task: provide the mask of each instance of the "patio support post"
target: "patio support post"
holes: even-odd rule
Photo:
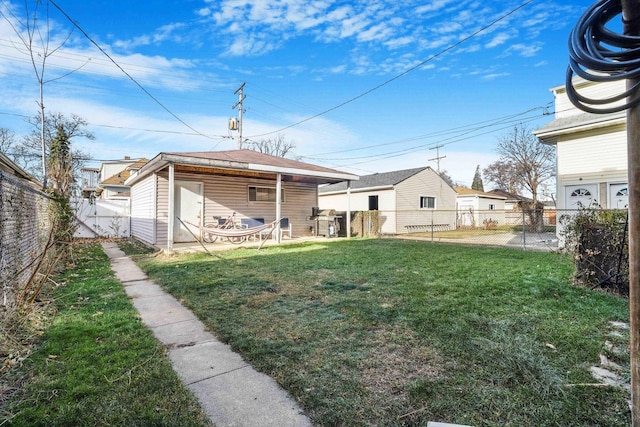
[[[347,180],[347,209],[346,216],[347,214],[346,223],[346,229],[347,227],[346,234],[347,238],[351,238],[351,208],[350,204],[351,186],[351,180]]]
[[[277,173],[276,186],[276,220],[281,220],[281,209],[282,199],[281,195],[282,191],[282,178],[281,173]],[[278,221],[275,228],[276,238],[277,243],[280,244],[281,242],[281,226],[280,221]]]
[[[167,246],[167,253],[171,254],[173,251],[173,247],[175,215],[175,188],[174,183],[175,179],[174,164],[169,162],[168,197],[168,203]]]
[[[628,209],[629,223],[629,293],[630,315],[630,334],[631,344],[630,348],[632,417],[632,427],[640,427],[640,243],[638,239],[640,235],[640,115],[640,107],[635,106],[627,110],[627,138],[629,201]],[[632,36],[640,36],[640,0],[622,0],[622,15],[625,35]],[[626,80],[627,88],[631,88],[640,81],[636,78]],[[627,99],[638,99],[638,89]]]

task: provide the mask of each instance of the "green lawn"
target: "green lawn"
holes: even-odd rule
[[[570,285],[573,268],[570,259],[557,254],[505,249],[391,240],[358,240],[312,243],[255,249],[240,249],[222,253],[220,258],[199,254],[140,259],[144,270],[192,309],[221,340],[228,343],[258,369],[274,377],[298,401],[318,426],[344,425],[426,425],[427,420],[483,426],[594,426],[629,426],[628,393],[617,387],[595,387],[588,368],[598,364],[607,339],[625,348],[627,337],[611,337],[611,321],[628,322],[627,300]],[[628,355],[610,355],[618,363],[628,366]]]
[[[141,322],[122,286],[115,278],[111,270],[109,261],[99,245],[79,245],[74,251],[77,264],[55,280],[58,284],[51,295],[43,296],[51,299],[55,308],[52,319],[43,326],[45,331],[34,351],[23,363],[22,367],[13,369],[2,378],[3,392],[12,387],[20,389],[0,413],[0,425],[25,426],[204,426],[211,425],[201,412],[196,400],[182,385],[164,355],[164,350]]]

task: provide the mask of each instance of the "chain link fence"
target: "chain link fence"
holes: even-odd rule
[[[4,307],[13,306],[16,296],[35,271],[38,259],[42,256],[49,237],[51,226],[49,215],[49,196],[38,189],[32,183],[0,170],[0,285],[2,289],[2,298],[1,305]]]
[[[476,210],[468,208],[453,211],[441,210],[389,211],[363,211],[351,213],[351,236],[371,237],[376,236],[391,236],[441,242],[515,247],[527,250],[557,250],[561,242],[558,236],[558,214],[555,209],[525,210]],[[346,214],[344,211],[341,215],[341,229],[346,235]]]

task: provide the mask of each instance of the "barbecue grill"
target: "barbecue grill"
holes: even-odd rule
[[[338,236],[340,228],[339,220],[341,217],[337,215],[335,209],[325,209],[321,210],[318,208],[312,208],[312,213],[311,220],[316,221],[315,234],[317,236],[334,237]]]

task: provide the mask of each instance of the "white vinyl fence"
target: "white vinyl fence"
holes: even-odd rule
[[[73,237],[84,238],[109,237],[120,238],[126,238],[130,237],[130,200],[126,199],[107,199],[109,200],[96,199],[92,201],[88,199],[75,199],[72,202],[75,207],[78,227]]]

